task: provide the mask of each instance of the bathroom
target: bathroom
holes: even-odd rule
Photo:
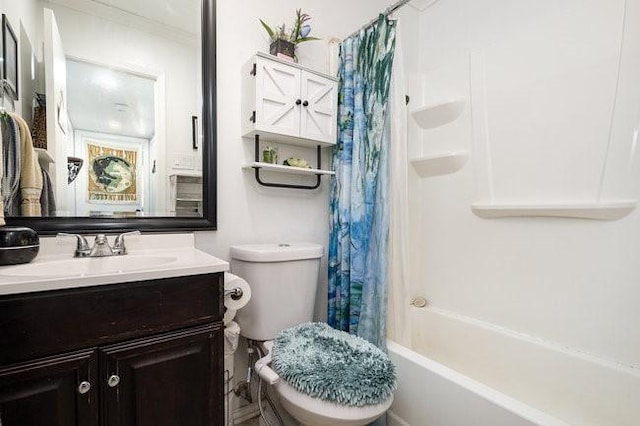
[[[398,22],[392,88],[393,145],[391,171],[400,177],[393,188],[389,293],[386,346],[398,373],[398,388],[385,422],[391,425],[635,425],[640,423],[640,334],[636,326],[640,321],[640,268],[632,266],[640,247],[640,226],[635,208],[640,182],[636,145],[640,115],[640,6],[640,0],[582,1],[412,0],[389,15]],[[177,45],[201,48],[179,30],[169,34],[151,31],[153,38],[173,47],[161,61],[151,58],[156,45],[126,44],[162,17],[156,1],[0,0],[22,50],[27,38],[35,55],[35,75],[45,60],[42,7],[54,11],[67,58],[103,65],[115,58],[116,68],[155,80],[153,101],[158,103],[165,87],[166,108],[154,108],[156,134],[136,137],[149,141],[140,149],[149,184],[140,188],[142,207],[128,204],[122,218],[111,218],[103,204],[95,216],[67,191],[55,201],[65,218],[7,218],[7,225],[24,225],[40,232],[41,255],[52,249],[72,258],[75,240],[54,237],[57,232],[97,234],[141,230],[143,236],[126,236],[131,254],[153,243],[164,248],[185,244],[230,263],[232,245],[309,242],[323,246],[313,318],[327,320],[329,221],[332,178],[322,175],[318,189],[273,188],[260,185],[247,165],[255,159],[254,139],[243,137],[243,69],[256,52],[269,53],[269,38],[259,19],[273,26],[291,22],[298,7],[311,16],[312,35],[322,40],[305,42],[296,48],[298,65],[335,77],[339,43],[395,4],[390,0],[308,1],[289,2],[281,0],[208,1],[206,44],[211,48],[215,33],[215,81],[208,80],[204,92],[200,86],[202,56],[178,52]],[[189,185],[205,186],[202,202],[187,201],[189,214],[179,215],[170,182],[171,176],[186,176]],[[255,421],[260,412],[257,404],[226,390],[230,404],[224,425]],[[100,22],[128,28],[118,39],[96,48],[78,35],[91,36]],[[247,379],[247,342],[240,338],[231,389]],[[316,151],[287,144],[278,145],[279,164],[288,157],[304,157],[315,167]],[[313,186],[313,177],[263,172],[264,181]],[[186,4],[197,13],[186,25],[200,25],[200,1],[162,1],[169,15]],[[22,95],[13,104],[5,98],[1,107],[20,112],[29,108]],[[321,169],[330,169],[331,148],[321,149]],[[420,111],[439,113],[434,122],[420,125]],[[31,62],[21,54],[20,75],[30,74]],[[17,79],[22,93],[34,92],[27,77]],[[74,186],[87,185],[87,161]],[[65,183],[67,170],[56,166],[53,178]],[[109,18],[124,14],[131,19],[110,24]],[[180,87],[172,86],[170,75],[179,74]],[[206,102],[214,86],[215,104]],[[162,212],[148,217],[137,210]],[[203,101],[211,118],[199,111]],[[7,324],[0,313],[0,334]],[[75,113],[68,97],[69,114]]]

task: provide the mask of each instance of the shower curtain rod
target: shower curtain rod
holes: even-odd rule
[[[382,14],[385,16],[387,16],[394,12],[403,6],[409,3],[412,0],[400,0],[387,8]],[[357,35],[361,31],[369,27],[377,22],[379,18],[375,18],[370,21],[361,27],[356,31],[345,37],[345,39]]]

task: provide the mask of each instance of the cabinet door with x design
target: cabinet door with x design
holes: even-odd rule
[[[300,137],[311,140],[329,143],[335,143],[336,133],[337,83],[334,81],[310,72],[302,71],[301,76],[301,93],[302,105],[300,125]]]
[[[255,90],[256,94],[255,103],[255,129],[294,137],[298,137],[300,132],[300,103],[296,102],[300,99],[300,89],[301,73],[298,69],[273,61],[256,58],[256,68],[255,75],[256,83]]]

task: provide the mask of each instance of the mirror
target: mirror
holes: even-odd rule
[[[3,121],[3,194],[7,224],[28,226],[43,234],[65,231],[84,232],[115,232],[131,229],[154,231],[215,229],[215,0],[22,0],[3,3],[3,23],[17,39],[17,55],[11,56],[17,78],[7,73],[3,81],[17,80],[16,91],[3,82],[2,107],[10,113]],[[39,196],[24,192],[25,187],[40,189]],[[30,139],[33,150],[20,140]],[[21,131],[21,121],[27,126]]]

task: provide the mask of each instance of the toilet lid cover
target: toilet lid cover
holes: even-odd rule
[[[390,397],[396,388],[396,376],[395,367],[384,352],[366,340],[332,328],[325,323],[306,323],[281,331],[276,337],[272,351],[272,367],[291,387],[307,395],[343,405],[354,406],[376,405],[385,401]]]

